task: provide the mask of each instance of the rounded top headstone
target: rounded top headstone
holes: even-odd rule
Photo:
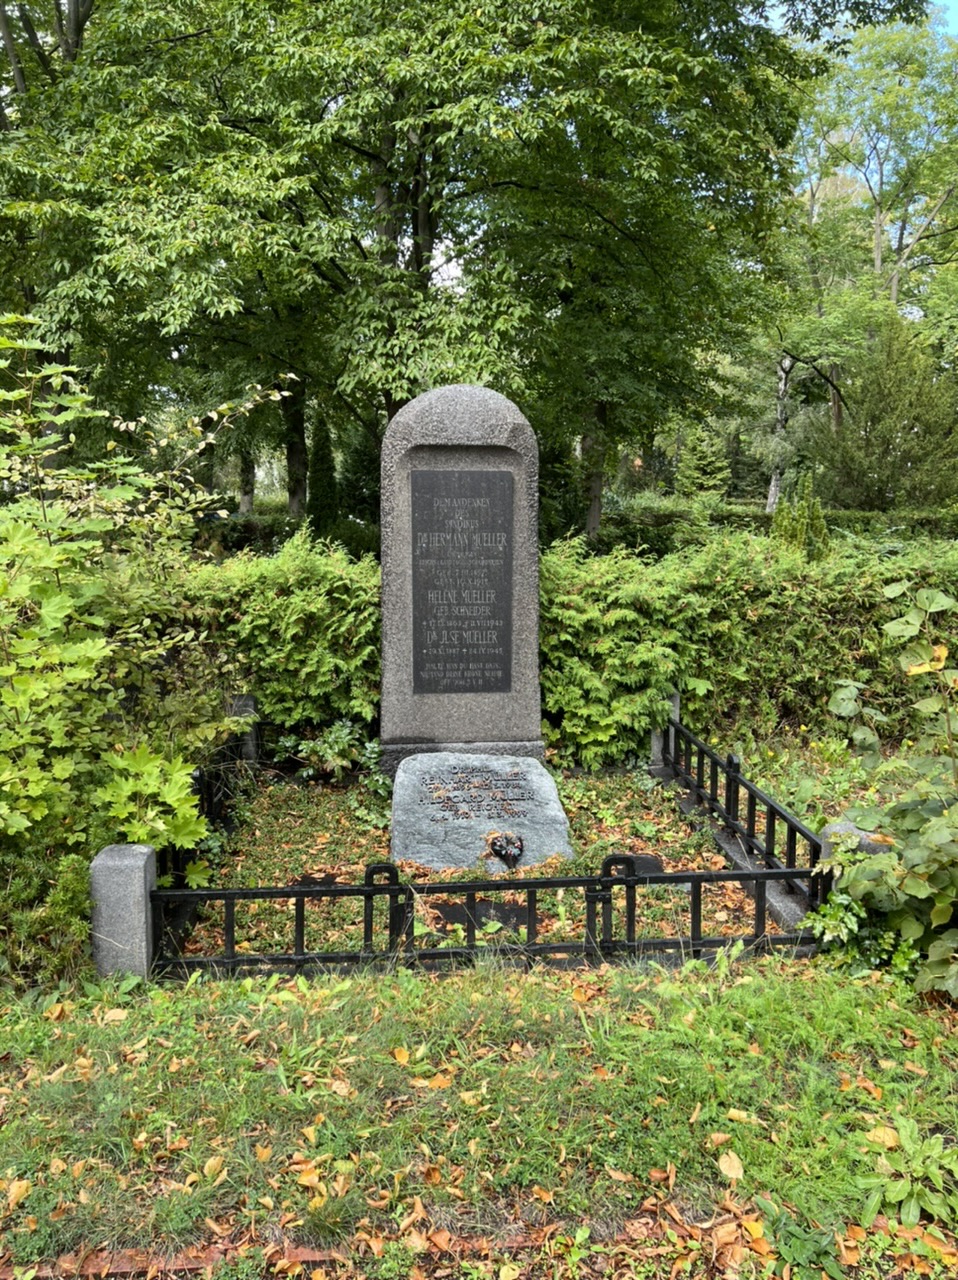
[[[422,393],[397,412],[387,427],[383,448],[386,455],[417,445],[503,446],[514,449],[524,456],[537,458],[537,447],[534,434],[526,418],[514,403],[500,393],[488,387],[470,384],[451,384]]]

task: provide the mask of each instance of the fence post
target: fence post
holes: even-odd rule
[[[661,729],[653,729],[651,735],[650,768],[655,769],[662,769],[665,765],[666,743],[669,742],[670,732],[668,724]],[[671,698],[670,718],[679,721],[680,717],[680,695],[678,691],[673,691]],[[670,756],[675,752],[674,744],[670,744],[669,751]]]
[[[734,831],[738,823],[739,815],[739,783],[741,763],[739,758],[733,754],[728,754],[726,762],[726,782],[725,815],[726,825]]]
[[[153,956],[153,924],[150,894],[156,885],[156,856],[153,846],[134,844],[105,846],[96,856],[91,864],[92,940],[94,961],[100,977],[122,972],[149,978]]]

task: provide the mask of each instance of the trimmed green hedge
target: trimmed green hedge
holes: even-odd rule
[[[680,550],[696,526],[703,527],[717,535],[723,532],[748,532],[765,535],[770,531],[773,517],[759,504],[711,502],[695,504],[686,499],[649,493],[637,495],[619,507],[612,504],[599,531],[588,538],[589,549],[595,554],[609,554],[615,547],[640,548],[659,558]],[[958,507],[920,511],[898,510],[885,512],[833,509],[823,511],[829,532],[885,539],[893,543],[918,538],[958,539],[958,511]]]
[[[619,763],[646,749],[649,728],[664,717],[668,691],[676,684],[683,690],[683,719],[702,731],[733,721],[767,732],[782,722],[823,724],[829,698],[840,678],[865,683],[864,700],[890,717],[886,733],[908,733],[912,695],[893,655],[885,649],[882,624],[896,616],[896,602],[884,599],[882,586],[903,579],[958,594],[958,543],[915,540],[891,556],[865,544],[840,547],[821,562],[809,565],[798,552],[758,535],[718,534],[701,547],[652,562],[620,547],[604,557],[590,554],[582,539],[555,544],[542,555],[540,637],[544,735],[559,762],[595,766]],[[242,556],[196,571],[191,592],[206,627],[230,651],[267,721],[305,737],[343,718],[373,735],[377,732],[379,677],[379,569],[372,557],[354,560],[338,547],[311,543],[300,534],[269,559]]]
[[[306,732],[346,718],[372,728],[378,714],[380,658],[379,566],[369,555],[356,561],[339,544],[313,543],[302,530],[270,557],[256,557],[247,553],[196,569],[191,582],[192,604],[204,629],[232,655],[243,687],[256,695],[262,718],[289,732]]]

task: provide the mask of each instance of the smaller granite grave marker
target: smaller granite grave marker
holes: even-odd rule
[[[526,757],[439,752],[405,757],[397,769],[394,789],[391,852],[394,860],[412,860],[436,869],[477,867],[492,872],[535,865],[555,854],[570,856],[569,827],[553,779],[537,760]]]

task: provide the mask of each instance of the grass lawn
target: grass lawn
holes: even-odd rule
[[[268,1274],[396,1280],[454,1276],[513,1280],[608,1275],[640,1278],[789,1275],[792,1280],[956,1274],[958,1247],[941,1225],[898,1226],[887,1202],[875,1218],[865,1208],[876,1172],[889,1180],[910,1127],[951,1149],[958,1134],[958,1015],[952,1005],[919,1000],[901,981],[877,974],[854,978],[825,964],[780,957],[666,969],[631,966],[520,973],[497,964],[493,951],[473,969],[445,976],[402,971],[308,980],[259,977],[158,985],[113,980],[0,1000],[0,1277],[61,1276],[85,1262],[89,1274],[209,1274],[220,1280],[256,1280]],[[364,785],[343,790],[285,785],[264,788],[246,805],[241,829],[216,876],[230,884],[287,883],[309,873],[349,878],[385,853],[380,798]],[[671,796],[626,776],[566,779],[561,786],[584,869],[592,870],[603,853],[624,849],[707,866],[715,855],[707,839],[690,834]],[[916,1163],[913,1182],[933,1187],[942,1173],[933,1141]],[[714,910],[735,933],[737,903],[725,901]],[[794,761],[778,756],[766,766],[787,779]]]

